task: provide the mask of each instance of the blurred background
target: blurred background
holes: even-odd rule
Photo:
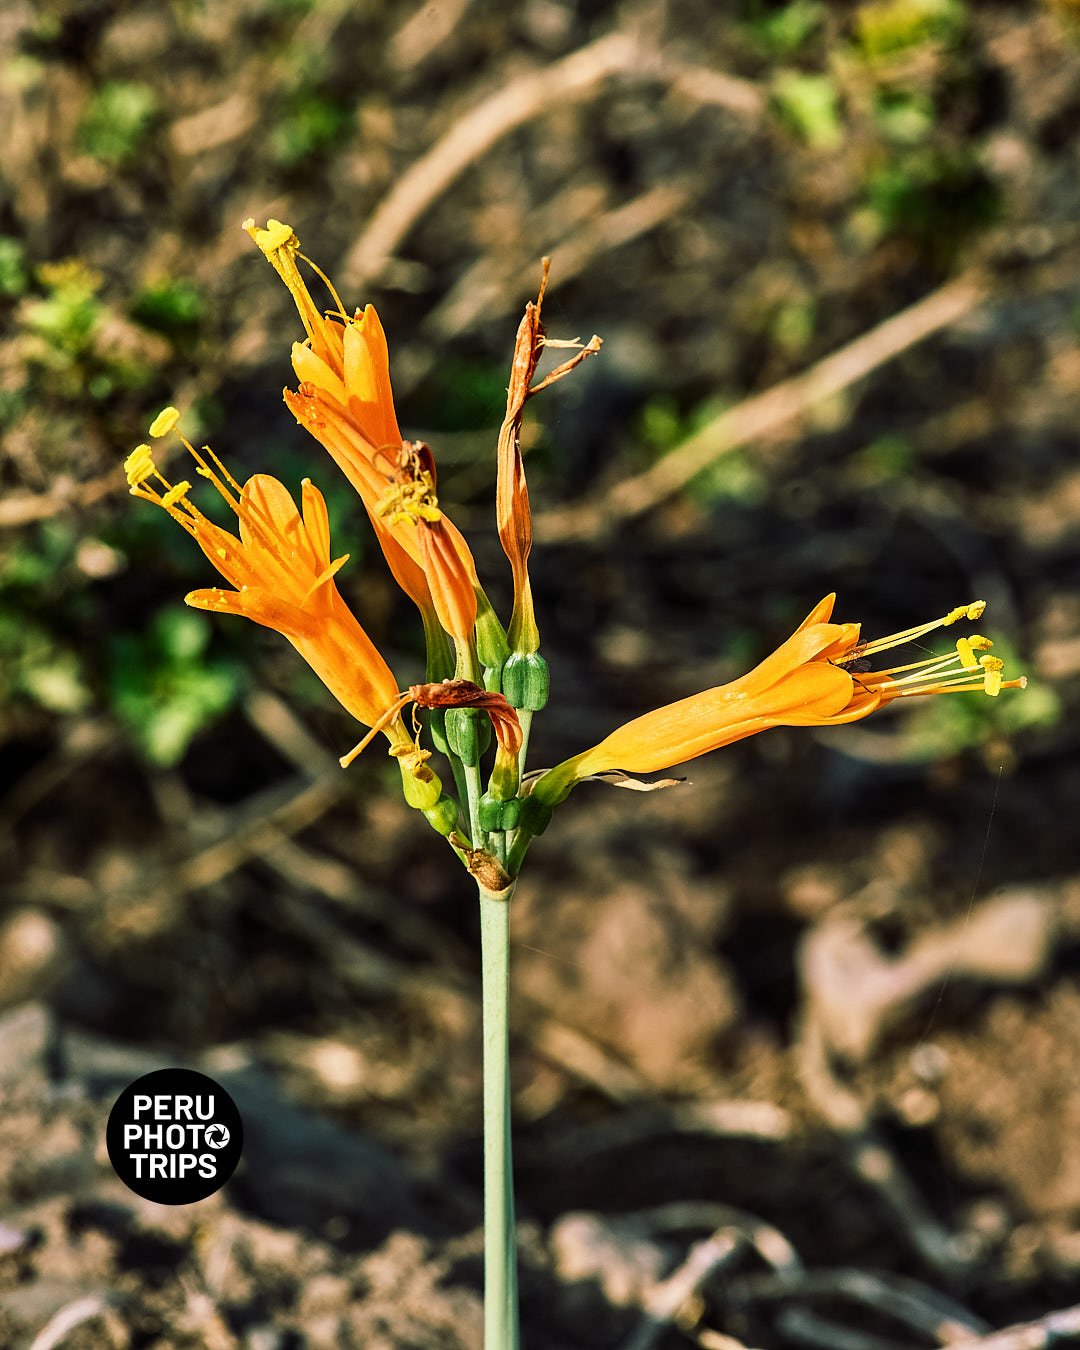
[[[345,775],[335,765],[356,729],[281,638],[183,607],[186,590],[215,583],[202,556],[162,514],[127,498],[120,463],[167,402],[234,470],[316,481],[330,503],[341,588],[405,685],[423,676],[420,625],[389,577],[349,487],[280,403],[299,326],[288,295],[239,227],[245,217],[286,219],[350,305],[375,301],[388,331],[400,424],[436,450],[442,499],[468,534],[489,592],[506,614],[510,579],[493,529],[494,451],[516,326],[550,253],[549,335],[604,339],[603,353],[530,405],[527,464],[538,540],[532,570],[553,701],[534,729],[532,764],[552,765],[636,713],[736,675],[776,645],[826,591],[869,637],[908,627],[975,598],[1024,695],[936,700],[833,732],[774,731],[695,762],[683,787],[643,797],[586,784],[533,849],[515,905],[512,1045],[526,1347],[924,1347],[1044,1316],[1075,1301],[1080,1261],[1080,883],[1075,843],[1080,635],[1080,172],[1080,14],[1074,4],[673,0],[377,3],[306,0],[9,0],[0,16],[0,851],[0,1341],[75,1347],[474,1347],[480,1343],[479,960],[472,888],[436,835],[399,801],[394,767],[370,751]],[[246,1159],[226,1191],[192,1209],[155,1207],[123,1189],[102,1153],[102,1125],[120,1086],[174,1062],[197,1065],[230,1087],[246,1120]],[[713,1265],[664,1304],[664,1280],[713,1232]]]

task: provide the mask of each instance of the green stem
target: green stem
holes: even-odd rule
[[[486,849],[486,841],[479,817],[479,804],[482,793],[482,786],[479,765],[470,766],[465,764],[463,770],[465,780],[467,804],[471,840],[473,849]]]
[[[495,894],[478,884],[482,950],[485,1289],[485,1329],[484,1350],[519,1350],[519,1332],[514,1199],[512,1168],[508,1030],[509,938],[510,901],[514,888]]]
[[[461,762],[455,755],[448,751],[447,757],[451,767],[459,803],[466,803],[466,810],[468,810],[467,802],[468,796],[467,786]]]
[[[531,710],[518,710],[518,716],[522,731],[522,741],[518,756],[519,776],[524,778],[533,714]]]
[[[522,731],[522,741],[518,756],[519,794],[524,779],[533,715],[531,710],[518,709],[518,716]],[[512,830],[504,836],[504,850],[500,860],[504,866],[508,866],[508,860],[513,854],[513,850],[519,834],[519,830]],[[524,855],[524,850],[519,850],[518,867]],[[516,871],[511,871],[510,876],[517,876]]]

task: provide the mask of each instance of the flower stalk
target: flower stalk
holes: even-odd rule
[[[996,697],[1027,682],[1006,678],[989,638],[969,631],[943,653],[879,668],[880,656],[935,632],[982,617],[982,601],[956,607],[940,618],[875,641],[863,640],[859,623],[833,621],[834,595],[826,596],[787,640],[745,675],[638,716],[557,766],[529,776],[526,761],[534,719],[548,703],[549,684],[529,574],[533,530],[520,436],[526,403],[600,350],[600,338],[555,342],[545,335],[541,309],[549,279],[546,258],[537,300],[528,304],[517,332],[505,413],[497,444],[496,524],[513,582],[513,609],[505,629],[481,586],[471,549],[439,501],[435,456],[424,442],[403,439],[393,402],[386,335],[372,305],[348,313],[332,284],[302,253],[293,228],[273,219],[261,230],[250,220],[243,226],[290,290],[306,336],[290,348],[296,387],[284,391],[285,404],[354,486],[394,579],[421,613],[426,651],[424,683],[402,684],[337,588],[348,556],[332,557],[326,502],[308,478],[301,484],[300,509],[284,484],[261,472],[240,485],[213,451],[181,439],[196,468],[235,515],[236,534],[214,524],[194,501],[189,480],[172,484],[160,473],[149,444],[138,445],[125,463],[130,493],[161,508],[193,538],[228,586],[194,591],[188,605],[245,617],[284,635],[366,734],[340,760],[343,769],[381,735],[400,772],[403,797],[445,840],[478,886],[482,965],[486,1350],[519,1350],[508,1044],[510,902],[528,849],[576,786],[589,778],[645,791],[675,782],[645,783],[631,775],[654,773],[771,728],[839,725],[860,720],[896,700],[959,693]],[[299,268],[303,260],[326,287],[330,308],[316,303]],[[151,439],[174,433],[180,413],[169,407],[150,426]],[[536,374],[548,347],[574,352],[540,379]],[[447,763],[440,776],[430,762],[437,751]]]
[[[485,1350],[519,1350],[515,1209],[512,1165],[508,1017],[509,983],[509,930],[513,882],[505,891],[493,892],[478,881],[482,964],[483,1112],[485,1263]]]

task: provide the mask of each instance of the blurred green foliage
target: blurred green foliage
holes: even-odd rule
[[[816,150],[825,151],[836,149],[842,141],[843,133],[838,92],[834,81],[829,75],[782,69],[774,77],[772,85],[773,104],[782,121],[810,147]]]
[[[776,9],[758,1],[751,8],[744,24],[745,29],[758,46],[769,56],[790,57],[798,53],[820,30],[826,16],[826,6],[818,0],[795,0]]]
[[[506,403],[506,368],[491,361],[472,361],[446,353],[436,364],[429,379],[416,399],[417,415],[422,424],[434,430],[447,432],[470,431],[499,425]]]
[[[13,298],[23,295],[30,279],[26,264],[24,247],[17,238],[0,234],[0,296]]]
[[[304,81],[288,95],[271,132],[271,146],[274,157],[283,168],[291,169],[303,164],[314,156],[327,152],[339,144],[352,122],[352,110],[346,101],[322,88],[315,82]]]
[[[50,522],[32,539],[24,539],[0,558],[0,701],[17,707],[26,703],[60,714],[82,711],[93,699],[71,633],[64,630],[70,614],[70,577],[75,545],[72,529],[58,522]]]
[[[141,151],[158,115],[158,99],[150,85],[131,81],[108,81],[93,93],[75,135],[78,148],[111,167],[121,167],[132,161]]]
[[[80,358],[90,350],[94,332],[100,320],[102,308],[97,296],[103,280],[101,274],[80,260],[74,258],[62,262],[42,264],[38,270],[38,277],[45,290],[44,298],[35,299],[24,306],[21,315],[24,328],[42,339],[42,345],[33,351],[43,361]]]
[[[902,235],[917,244],[930,261],[945,268],[951,265],[971,236],[997,219],[1000,213],[1000,195],[971,150],[926,146],[891,155],[870,171],[866,183],[866,199],[882,233]]]
[[[875,127],[884,141],[901,146],[918,145],[925,141],[934,130],[937,116],[932,97],[925,90],[890,86],[878,89],[875,94],[874,105]]]
[[[22,332],[20,350],[26,376],[24,392],[54,401],[60,398],[80,404],[87,396],[98,402],[121,390],[141,390],[154,379],[154,366],[139,350],[127,330],[121,343],[116,332],[119,316],[98,296],[103,282],[101,274],[77,257],[41,265],[35,270],[41,294],[25,297],[16,315]],[[114,330],[112,341],[102,338],[110,323]]]
[[[686,488],[687,494],[706,505],[728,500],[749,505],[763,500],[768,490],[767,479],[751,450],[736,449],[720,456]],[[661,458],[722,414],[726,405],[721,400],[707,400],[698,405],[687,415],[681,413],[675,400],[665,395],[648,399],[641,412],[639,426],[640,443],[648,450],[653,461]]]
[[[874,62],[905,54],[911,49],[929,42],[945,45],[954,43],[963,34],[967,17],[962,0],[878,0],[861,6],[855,11],[854,32],[861,53]]]
[[[186,334],[196,327],[205,314],[205,303],[197,287],[189,281],[181,279],[163,279],[143,289],[136,299],[132,309],[132,317],[147,327],[171,336]]]
[[[780,303],[772,313],[769,323],[769,334],[773,344],[785,357],[792,358],[801,356],[807,351],[814,337],[817,319],[817,307],[811,299],[791,298]]]
[[[102,539],[83,539],[68,522],[53,520],[18,540],[0,557],[0,702],[12,712],[36,707],[58,715],[80,714],[96,706],[112,712],[152,764],[168,765],[179,761],[193,737],[231,705],[242,688],[238,665],[207,652],[212,627],[204,617],[176,603],[164,607],[144,631],[117,631],[117,620],[105,614],[106,594],[93,588],[96,559],[107,564],[100,575],[109,575],[122,556]],[[113,632],[105,638],[102,631],[111,625]]]
[[[137,745],[152,764],[167,767],[180,761],[194,737],[233,704],[242,686],[240,670],[234,664],[212,660],[207,652],[212,630],[204,616],[175,604],[161,609],[144,633],[119,635],[110,642],[108,682],[112,708]]]

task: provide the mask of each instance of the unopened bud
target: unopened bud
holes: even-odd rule
[[[486,668],[501,668],[509,653],[509,646],[505,630],[483,592],[477,591],[477,612],[475,626],[475,639],[477,655],[482,666]]]
[[[533,712],[542,710],[548,701],[550,680],[548,662],[537,652],[515,652],[508,657],[503,668],[502,681],[502,691],[508,702],[516,709]]]
[[[459,810],[457,802],[447,795],[441,795],[434,806],[423,810],[423,814],[436,832],[447,838],[454,831],[458,822]]]
[[[487,831],[505,831],[517,829],[521,814],[522,802],[520,798],[514,797],[508,800],[501,800],[489,793],[485,793],[479,800],[479,816],[481,827]]]
[[[456,755],[466,767],[476,767],[479,763],[481,752],[480,737],[476,711],[470,708],[448,708],[445,713],[445,724],[446,738],[451,752]]]
[[[414,809],[426,812],[436,807],[442,794],[441,779],[424,763],[417,763],[415,757],[410,756],[408,760],[404,759],[399,760],[404,796],[408,805]]]
[[[550,822],[552,815],[552,808],[544,802],[531,795],[522,800],[519,826],[532,836],[538,836],[544,832]]]

